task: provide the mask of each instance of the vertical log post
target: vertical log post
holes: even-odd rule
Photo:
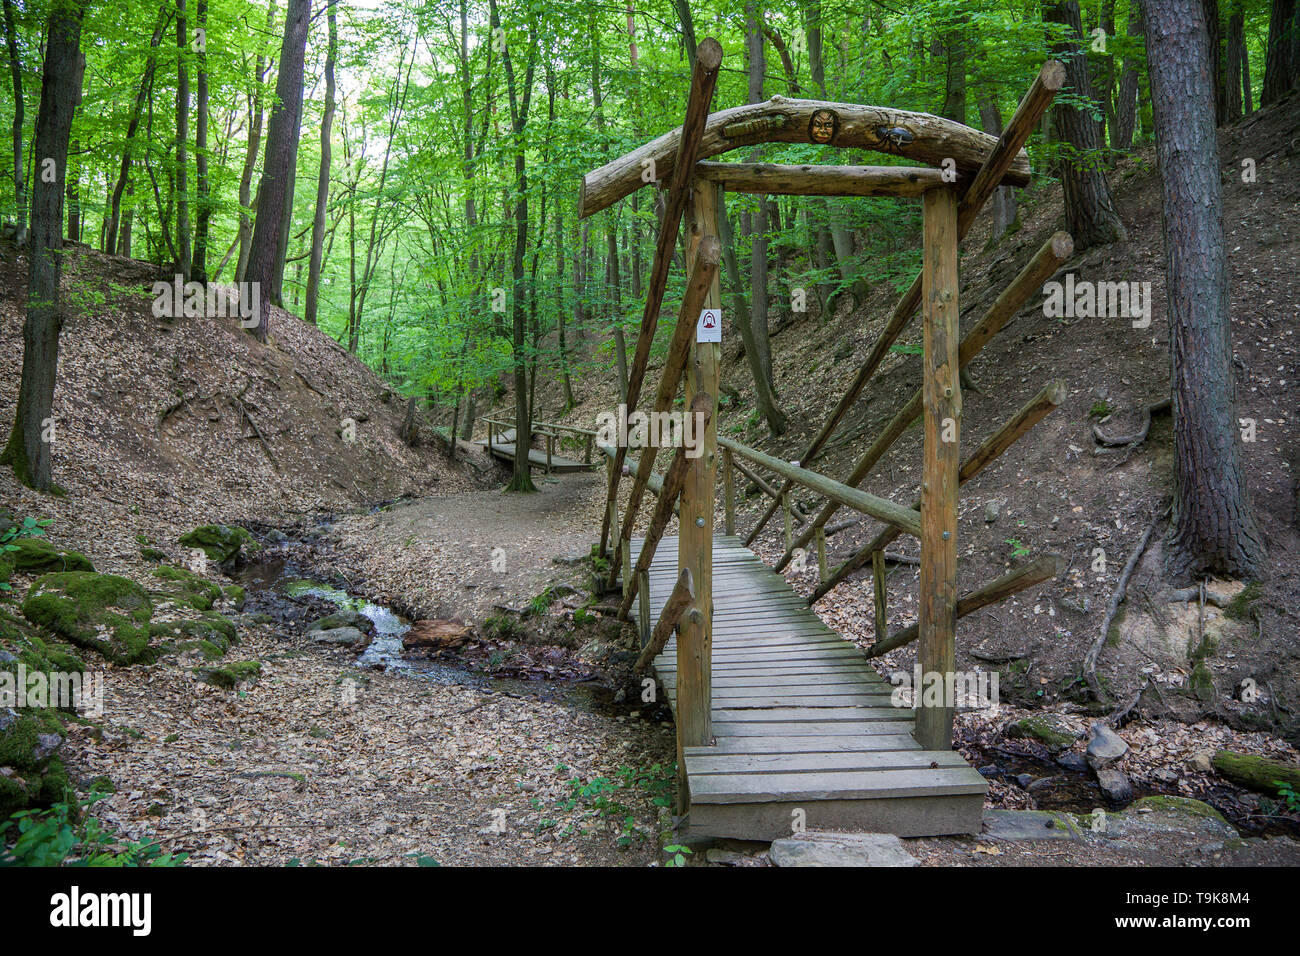
[[[685,616],[679,626],[677,642],[677,731],[680,803],[689,807],[689,791],[682,748],[713,744],[711,717],[712,589],[712,540],[714,516],[714,491],[717,465],[716,400],[720,378],[721,344],[693,342],[684,374],[685,405],[689,410],[698,392],[708,395],[714,409],[703,434],[699,456],[689,461],[680,499],[679,571],[689,569],[696,587],[695,613]],[[693,182],[692,225],[687,261],[692,261],[701,238],[718,235],[716,186],[697,177]],[[705,303],[706,308],[720,308],[720,288],[716,274]]]
[[[638,599],[638,625],[640,641],[640,646],[643,650],[649,642],[651,631],[649,597],[649,578],[648,571],[642,571],[639,576]]]
[[[793,525],[792,506],[790,498],[790,491],[788,490],[781,493],[781,502],[783,510],[785,543],[788,551],[793,547]]]
[[[494,423],[489,419],[488,426],[488,447],[489,453],[491,456],[493,449],[493,442],[495,427]]]
[[[632,565],[630,555],[630,548],[626,547],[620,549],[622,573],[622,589],[625,599],[630,592],[632,577]]]
[[[732,466],[732,453],[730,449],[723,448],[722,463],[724,487],[725,514],[724,533],[729,536],[735,535],[735,505],[734,482],[734,470]]]
[[[884,554],[882,550],[874,550],[871,555],[873,572],[875,619],[875,633],[877,642],[885,639],[888,633],[886,598],[886,571]]]
[[[953,188],[929,190],[923,199],[923,275],[922,279],[924,444],[921,503],[921,552],[918,661],[924,682],[942,675],[945,689],[952,685],[946,678],[955,668],[956,575],[957,561],[957,509],[959,478],[961,401],[959,380],[959,338],[957,197]],[[914,736],[924,749],[945,750],[951,749],[954,709],[952,700],[943,700],[940,706],[921,706],[924,696],[918,694]]]
[[[819,582],[825,582],[828,572],[826,553],[826,537],[824,527],[817,527],[815,538],[819,577]]]
[[[553,465],[552,463],[554,438],[555,436],[553,432],[548,432],[546,436],[546,475],[550,476]]]
[[[586,436],[584,456],[584,464],[590,465],[592,460],[594,436],[589,434]]]

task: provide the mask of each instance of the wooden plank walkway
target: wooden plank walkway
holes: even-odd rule
[[[781,576],[766,566],[734,536],[717,536],[712,547],[714,615],[712,669],[714,746],[686,748],[685,760],[690,789],[689,836],[770,840],[790,835],[799,818],[807,829],[849,829],[917,836],[979,832],[987,782],[953,751],[926,751],[912,738],[912,711],[891,706],[891,688],[856,648],[825,625]],[[660,542],[649,572],[651,621],[656,620],[677,578],[678,538],[669,535]],[[653,664],[675,710],[676,703],[676,647],[674,638]],[[638,555],[641,542],[634,538],[633,555]]]
[[[552,454],[551,473],[568,473],[592,470],[594,466],[556,454]],[[490,450],[494,457],[513,462],[516,455],[516,447],[514,443],[494,441]],[[546,455],[544,450],[529,448],[529,462],[531,466],[542,470],[546,470]],[[484,448],[488,447],[486,441],[475,442]]]

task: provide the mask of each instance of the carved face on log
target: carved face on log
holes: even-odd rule
[[[811,115],[809,129],[809,137],[812,142],[822,144],[828,144],[832,142],[838,130],[839,120],[836,113],[827,109],[819,109]]]

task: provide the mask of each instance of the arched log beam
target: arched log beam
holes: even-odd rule
[[[951,157],[959,171],[974,174],[980,171],[998,139],[954,121],[927,114],[878,107],[776,96],[766,102],[741,106],[709,115],[697,156],[702,160],[730,150],[762,143],[826,143],[838,147],[868,149],[940,166]],[[666,181],[672,174],[682,133],[679,127],[585,175],[579,198],[579,218],[589,216],[610,206],[652,180]],[[1002,185],[1027,186],[1032,172],[1027,153],[1022,148],[1002,179]]]

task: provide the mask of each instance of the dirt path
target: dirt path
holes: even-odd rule
[[[499,606],[520,609],[551,583],[576,583],[584,573],[573,564],[556,563],[556,559],[576,560],[586,556],[599,533],[601,474],[593,473],[538,480],[537,494],[509,494],[499,491],[434,496],[401,503],[374,514],[341,518],[335,525],[342,551],[350,557],[349,576],[360,576],[372,597],[399,603],[419,617],[453,618],[479,624]]]

